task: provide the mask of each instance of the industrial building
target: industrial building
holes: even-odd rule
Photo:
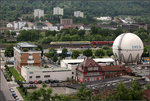
[[[41,68],[37,66],[23,66],[21,70],[21,74],[25,79],[25,80],[29,82],[30,81],[36,81],[34,80],[39,81],[53,80],[66,81],[67,79],[72,77],[72,73],[70,68],[64,68],[58,67],[52,68],[54,67],[48,68]]]
[[[20,73],[21,71],[22,66],[36,66],[40,67],[41,65],[41,51],[36,47],[38,46],[30,43],[25,42],[23,43],[17,43],[17,45],[18,46],[14,47],[14,66]]]
[[[139,61],[140,61],[142,53],[143,53],[144,48],[142,40],[136,35],[132,33],[124,33],[120,35],[115,39],[115,40],[113,44],[113,51],[115,59],[121,64],[122,63],[128,64],[129,63],[135,63]]]

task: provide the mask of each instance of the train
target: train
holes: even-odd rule
[[[90,47],[88,46],[96,48],[97,47],[105,45],[112,46],[113,42],[114,41],[64,41],[62,42],[50,42],[50,45],[53,46],[69,46],[67,47],[72,46],[74,46],[85,47],[83,46]]]

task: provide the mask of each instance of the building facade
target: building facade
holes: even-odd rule
[[[15,30],[19,30],[23,28],[26,24],[26,22],[24,21],[17,21],[19,22],[14,21],[13,24],[14,24],[14,28]]]
[[[111,78],[123,75],[125,74],[125,72],[122,66],[101,66],[96,62],[92,59],[87,59],[85,60],[77,66],[76,71],[77,80],[80,82],[88,82],[92,81],[101,80],[107,78]]]
[[[83,19],[84,15],[83,12],[79,11],[75,11],[74,14],[75,17],[82,17]]]
[[[53,15],[63,15],[63,9],[59,7],[55,7],[54,9],[53,7]]]
[[[13,23],[7,23],[6,27],[12,28],[13,27],[14,27]]]
[[[60,24],[65,25],[72,25],[73,23],[72,19],[60,19]]]
[[[73,79],[76,79],[76,69],[78,65],[84,61],[84,59],[63,59],[65,60],[61,60],[60,65],[61,67],[65,67],[70,68],[72,69]],[[110,65],[114,65],[114,61],[115,62],[112,58],[96,58],[92,60],[96,61],[99,65],[103,66]]]
[[[23,42],[25,43],[17,43],[17,45],[18,46],[14,47],[14,66],[20,73],[21,71],[22,66],[36,66],[40,67],[41,65],[41,52],[37,47],[37,45],[32,45],[34,44]]]
[[[34,12],[34,17],[38,17],[39,18],[44,17],[44,10],[39,9],[35,9]]]
[[[71,69],[67,68],[56,67],[54,68],[50,67],[52,68],[40,68],[36,66],[23,66],[21,70],[21,75],[24,77],[26,81],[40,81],[53,80],[66,81],[67,79],[72,77],[72,74]]]

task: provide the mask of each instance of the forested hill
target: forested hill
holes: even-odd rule
[[[113,16],[124,15],[143,16],[148,16],[150,13],[150,0],[0,0],[0,7],[1,5],[0,12],[0,19],[7,20],[11,20],[9,21],[16,19],[24,14],[33,14],[33,10],[38,8],[40,9],[44,9],[46,15],[47,14],[52,15],[53,6],[54,7],[58,6],[64,8],[64,15],[67,16],[73,16],[73,11],[78,10],[83,11],[86,16]]]

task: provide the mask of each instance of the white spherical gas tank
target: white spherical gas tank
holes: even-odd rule
[[[115,40],[113,44],[113,52],[116,59],[125,63],[129,63],[133,62],[132,63],[137,61],[141,56],[143,52],[143,48],[144,49],[142,40],[136,35],[132,33],[124,33],[120,35],[119,35]]]

